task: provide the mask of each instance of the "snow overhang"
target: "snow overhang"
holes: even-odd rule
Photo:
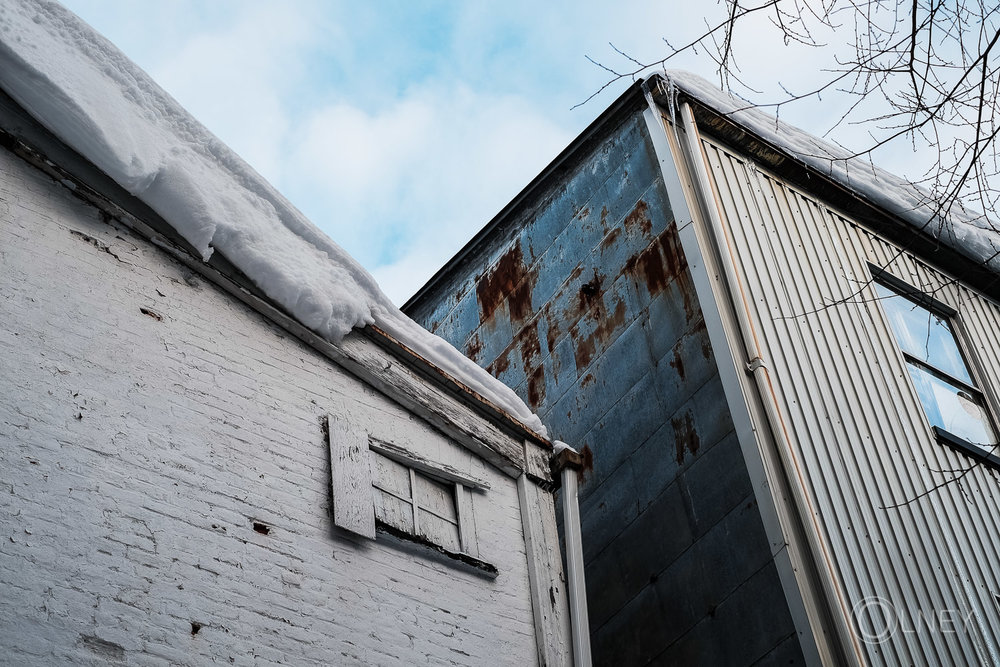
[[[772,172],[855,220],[995,299],[1000,298],[1000,234],[984,215],[959,209],[944,217],[935,214],[936,206],[927,193],[904,179],[876,167],[868,161],[796,128],[731,97],[699,77],[685,72],[672,71],[645,79],[644,88],[667,115],[682,102],[689,102],[701,132],[751,158]]]
[[[0,89],[10,102],[64,146],[63,159],[90,164],[101,183],[92,188],[98,194],[110,180],[139,211],[139,218],[159,221],[151,231],[201,260],[243,277],[253,295],[262,297],[322,339],[336,345],[352,332],[375,326],[379,332],[365,335],[386,341],[383,346],[413,365],[435,368],[433,374],[483,412],[539,444],[547,444],[545,427],[516,394],[443,340],[426,331],[395,308],[368,272],[316,227],[266,181],[171,98],[149,76],[79,18],[56,3],[26,1],[9,6],[0,21]],[[20,118],[8,131],[11,137],[30,125]]]

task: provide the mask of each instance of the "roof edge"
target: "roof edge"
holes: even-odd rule
[[[758,161],[767,168],[796,187],[816,197],[861,225],[876,233],[954,278],[967,283],[1000,304],[1000,274],[936,237],[926,229],[919,229],[883,206],[866,198],[863,193],[849,187],[827,173],[805,162],[736,119],[733,114],[720,111],[695,95],[678,86],[670,89],[670,78],[657,72],[646,79],[652,99],[664,109],[674,108],[678,99],[690,103],[700,132]],[[675,100],[668,99],[672,91],[677,95]]]
[[[595,142],[608,124],[631,113],[646,104],[643,86],[645,80],[639,79],[628,88],[592,122],[484,226],[450,259],[427,280],[400,308],[406,314],[439,286],[458,266],[483,245],[487,238],[491,237],[531,196],[540,187],[556,173],[567,168],[573,162],[573,158]]]
[[[336,345],[304,326],[292,315],[258,289],[250,279],[217,251],[207,263],[159,217],[157,213],[126,191],[96,166],[45,128],[15,101],[0,90],[0,150],[6,150],[69,188],[73,195],[120,222],[135,233],[204,277],[307,345],[335,348],[338,356],[353,356],[344,344]],[[446,371],[383,331],[371,326],[354,331],[431,384],[451,396],[510,437],[530,441],[545,449],[552,449],[550,441],[501,408],[486,399]],[[313,345],[305,338],[316,338],[317,344]],[[329,356],[324,348],[319,353]]]
[[[537,433],[514,416],[497,406],[450,374],[422,356],[399,340],[374,325],[369,325],[360,330],[361,334],[380,348],[390,353],[427,380],[434,383],[453,394],[462,402],[492,421],[499,427],[514,436],[529,440],[547,449],[553,449],[551,441]]]

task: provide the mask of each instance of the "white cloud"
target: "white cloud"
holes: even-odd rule
[[[251,4],[233,16],[232,23],[215,30],[196,32],[171,56],[150,73],[190,111],[224,141],[233,147],[262,174],[275,181],[280,180],[285,138],[291,124],[290,102],[303,78],[303,53],[319,37],[306,6],[295,12],[284,11],[278,4]]]
[[[382,286],[395,301],[401,302],[455,252],[571,140],[571,132],[552,123],[539,108],[521,99],[479,93],[464,87],[445,89],[432,86],[414,91],[402,100],[387,100],[386,105],[370,113],[343,103],[319,110],[304,123],[285,164],[286,182],[293,195],[299,187],[316,193],[304,211],[379,276],[397,276],[404,267],[413,272],[409,277]]]
[[[219,0],[148,3],[69,0],[67,4],[118,44],[195,115],[289,197],[307,215],[384,281],[389,296],[401,302],[469,239],[625,88],[629,81],[620,82],[581,109],[569,110],[608,81],[608,74],[585,60],[585,54],[621,70],[631,65],[610,48],[609,41],[645,62],[665,54],[664,36],[677,46],[702,32],[725,11],[720,3],[702,3],[699,16],[683,2],[527,2],[387,5],[319,0],[281,2]],[[735,47],[747,81],[771,95],[780,94],[779,82],[791,87],[808,86],[818,69],[831,61],[829,50],[786,50],[761,16],[746,27]],[[782,117],[815,133],[825,131],[837,118],[830,103],[785,107]],[[715,68],[703,51],[674,60],[669,66],[691,69],[711,80]],[[846,143],[864,141],[863,134],[840,131]]]

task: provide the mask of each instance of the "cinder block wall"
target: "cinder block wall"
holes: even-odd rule
[[[744,664],[797,661],[802,656],[771,556],[726,403],[713,354],[662,179],[641,112],[605,125],[603,138],[582,149],[528,195],[463,261],[407,309],[412,317],[457,346],[512,387],[539,412],[552,435],[592,454],[594,465],[581,489],[585,561],[595,664]]]
[[[0,150],[0,592],[0,663],[16,665],[93,664],[177,665],[494,664],[499,655],[512,664],[534,664],[536,652],[521,524],[515,482],[483,464],[472,472],[491,483],[487,502],[475,506],[481,557],[498,567],[495,581],[430,557],[405,545],[355,539],[333,527],[330,517],[330,463],[320,419],[329,412],[348,415],[363,429],[377,423],[441,453],[451,446],[440,434],[121,228],[105,223],[97,212],[5,150]]]

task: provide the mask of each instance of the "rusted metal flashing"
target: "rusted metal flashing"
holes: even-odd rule
[[[551,457],[550,461],[553,480],[559,480],[562,471],[568,468],[582,474],[586,466],[584,455],[572,449],[566,448]]]
[[[550,459],[551,476],[554,484],[558,484],[563,471],[568,469],[576,472],[580,483],[584,482],[587,474],[593,471],[594,462],[593,453],[589,446],[585,446],[578,452],[570,448],[565,448],[554,454]]]

